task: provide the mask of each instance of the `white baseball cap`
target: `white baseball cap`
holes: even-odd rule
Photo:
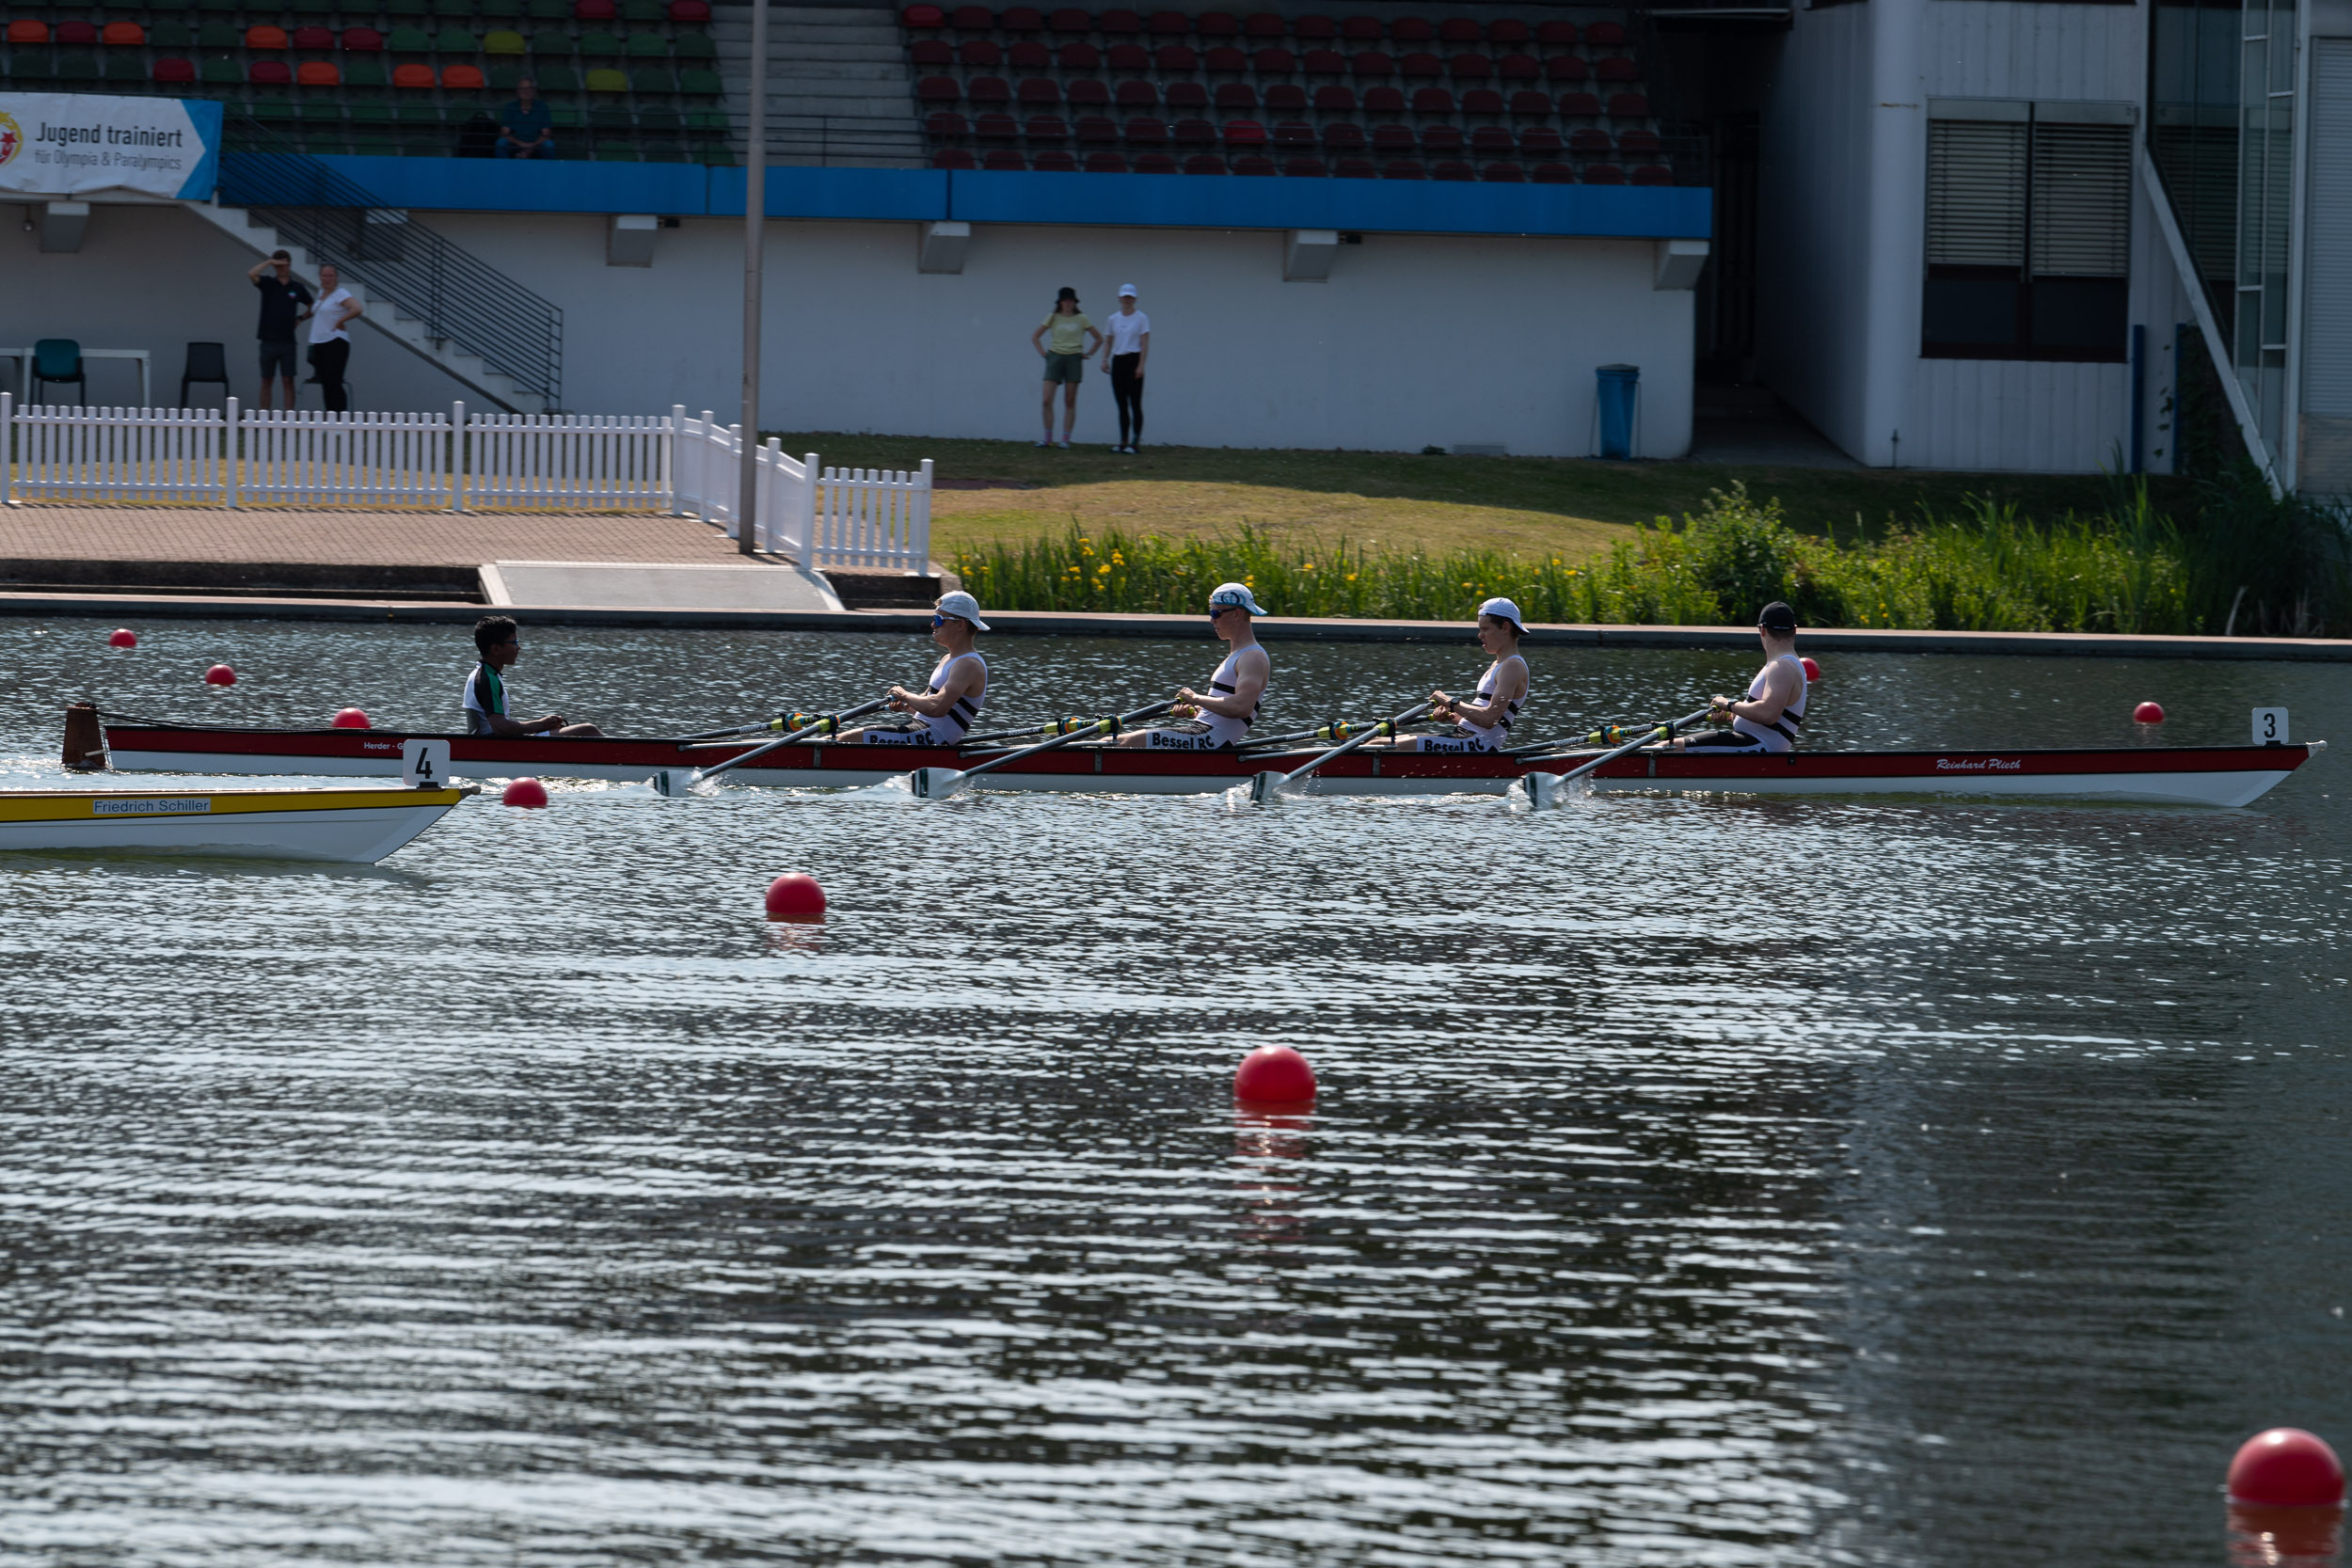
[[[1513,600],[1505,597],[1493,597],[1485,601],[1479,606],[1478,614],[1482,616],[1490,615],[1509,622],[1520,635],[1524,636],[1526,630],[1524,619],[1518,608]]]
[[[979,631],[988,631],[990,627],[981,618],[976,598],[969,592],[956,591],[944,595],[936,602],[935,610],[938,613],[963,619]]]
[[[1124,297],[1138,296],[1138,292],[1135,284],[1129,283],[1120,285],[1118,291],[1118,297]]]
[[[1248,585],[1238,582],[1225,582],[1212,591],[1208,601],[1212,610],[1223,608],[1235,607],[1243,608],[1253,616],[1262,616],[1267,613],[1258,603]]]

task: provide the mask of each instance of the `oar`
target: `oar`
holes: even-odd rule
[[[1590,773],[1613,760],[1648,746],[1671,739],[1677,732],[1702,721],[1712,710],[1712,705],[1682,719],[1661,723],[1633,739],[1559,775],[1536,769],[1524,775],[1518,784],[1534,805],[1540,808],[1558,805],[1564,785]]]
[[[1004,753],[965,771],[935,767],[919,768],[906,775],[913,794],[919,799],[942,799],[961,792],[972,779],[1021,759],[1098,736],[1114,736],[1129,724],[1165,713],[1176,705],[1173,701],[1164,701],[1124,715],[1104,717],[1042,742]]]
[[[1406,723],[1427,712],[1431,705],[1425,699],[1391,719],[1367,726],[1364,733],[1323,753],[1301,767],[1287,773],[1267,770],[1255,774],[1250,781],[1250,799],[1253,804],[1271,803],[1284,787],[1297,780],[1311,774],[1329,762],[1384,736],[1392,736],[1397,726]]]
[[[1631,737],[1637,732],[1621,724],[1613,723],[1582,736],[1568,736],[1501,750],[1497,754],[1512,756],[1525,756],[1546,754],[1586,746],[1617,745]],[[1654,736],[1656,725],[1643,726],[1639,734]]]
[[[1367,726],[1358,721],[1335,720],[1314,729],[1246,740],[1233,749],[1238,752],[1259,752],[1305,741],[1337,742],[1351,739]],[[1392,721],[1372,721],[1376,733],[1387,734],[1394,732]],[[1389,724],[1389,730],[1377,730],[1380,724]]]
[[[652,780],[656,791],[665,796],[684,795],[694,784],[718,776],[783,747],[813,736],[836,732],[842,721],[862,717],[884,707],[890,700],[886,695],[840,713],[819,716],[817,721],[705,769],[692,769],[681,778],[679,769],[658,770]]]

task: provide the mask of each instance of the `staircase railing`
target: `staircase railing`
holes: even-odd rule
[[[426,335],[472,354],[552,407],[560,404],[564,314],[559,307],[381,198],[318,158],[310,156],[265,126],[240,116],[229,128],[230,150],[222,154],[219,191],[222,204],[243,208],[309,252],[314,264],[331,263],[398,311],[421,321]]]

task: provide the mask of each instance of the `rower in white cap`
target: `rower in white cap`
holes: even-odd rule
[[[1480,681],[1473,698],[1455,698],[1439,689],[1431,694],[1432,716],[1454,719],[1457,734],[1403,737],[1384,743],[1394,751],[1448,753],[1492,752],[1508,743],[1511,726],[1531,692],[1530,672],[1518,647],[1525,633],[1523,616],[1514,601],[1498,596],[1482,602],[1477,618],[1477,641],[1494,660]]]
[[[953,746],[961,740],[984,705],[988,675],[984,658],[975,650],[976,633],[990,630],[972,594],[957,590],[936,600],[930,636],[945,651],[922,693],[897,685],[890,689],[890,706],[906,717],[895,722],[842,732],[837,740],[848,743]]]
[[[1121,734],[1117,745],[1176,751],[1204,751],[1234,746],[1246,738],[1270,683],[1270,657],[1256,640],[1252,617],[1265,613],[1245,583],[1227,582],[1215,589],[1208,597],[1211,629],[1229,644],[1230,652],[1213,675],[1206,694],[1183,687],[1174,695],[1181,718],[1177,724]]]

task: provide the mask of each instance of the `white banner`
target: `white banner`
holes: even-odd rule
[[[210,198],[215,182],[224,110],[218,103],[172,99],[0,92],[0,196],[65,197],[121,189],[164,198],[199,199]]]

